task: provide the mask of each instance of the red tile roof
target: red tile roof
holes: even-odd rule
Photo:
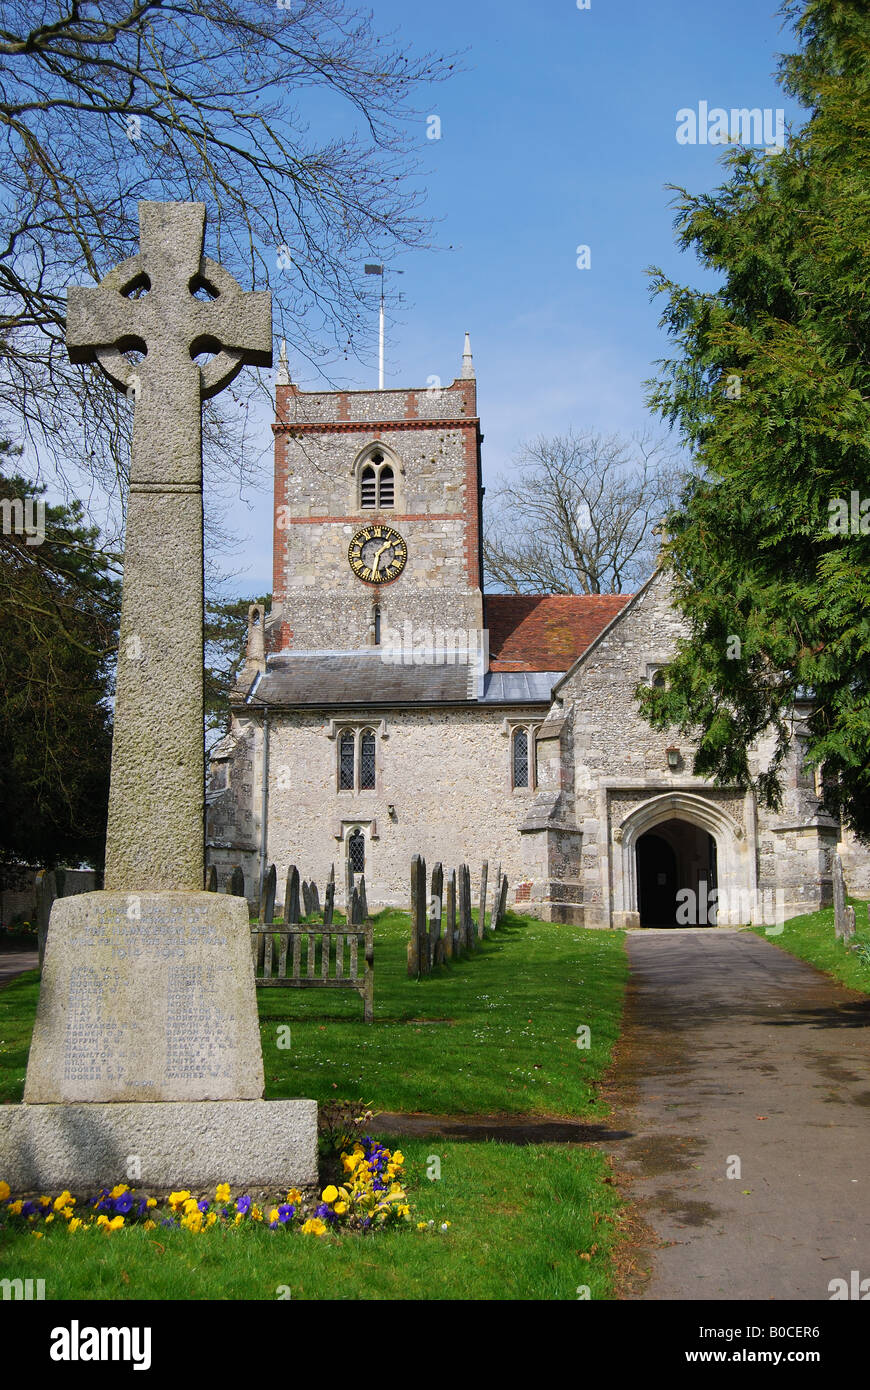
[[[489,633],[490,668],[496,671],[566,671],[626,604],[632,596],[627,594],[580,595],[507,595],[491,594],[486,596],[486,620]]]

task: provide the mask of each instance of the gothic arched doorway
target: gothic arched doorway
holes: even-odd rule
[[[715,837],[699,825],[676,817],[656,823],[654,830],[641,834],[636,843],[637,901],[641,927],[673,927],[689,925],[710,925],[710,913],[717,899],[712,896],[717,887],[717,847]]]

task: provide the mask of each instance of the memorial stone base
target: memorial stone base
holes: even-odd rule
[[[155,1189],[218,1183],[273,1187],[310,1185],[317,1179],[317,1106],[313,1100],[266,1101],[247,906],[243,899],[202,892],[95,892],[55,901],[51,914],[40,995],[22,1105],[0,1107],[0,1175],[16,1192],[57,1186],[90,1190],[124,1181]]]

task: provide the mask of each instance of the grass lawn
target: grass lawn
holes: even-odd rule
[[[764,937],[778,947],[826,972],[853,989],[870,994],[870,960],[864,960],[855,952],[848,949],[835,936],[833,907],[787,920],[780,935],[766,935],[764,927],[753,928],[757,934]],[[856,930],[853,943],[863,943],[870,950],[870,931],[868,927],[868,904],[849,897],[848,901],[855,908]]]
[[[38,1241],[28,1232],[0,1238],[0,1263],[4,1276],[46,1279],[46,1298],[275,1298],[278,1285],[289,1286],[293,1298],[372,1298],[577,1299],[577,1286],[588,1285],[592,1298],[607,1298],[613,1291],[613,1253],[619,1238],[620,1208],[605,1159],[597,1150],[568,1146],[430,1141],[400,1141],[406,1160],[407,1188],[415,1218],[452,1222],[446,1235],[393,1230],[370,1237],[289,1237],[258,1229],[204,1235],[135,1229],[118,1233],[55,1231]],[[360,1098],[377,1110],[601,1116],[607,1110],[596,1094],[618,1032],[627,968],[622,935],[512,917],[471,959],[455,962],[417,982],[406,977],[407,914],[386,911],[375,918],[375,1023],[364,1025],[359,995],[321,991],[265,990],[258,992],[268,1097]],[[0,991],[0,1098],[20,1100],[37,990],[33,972]],[[427,1160],[434,1153],[441,1158],[441,1180],[426,1179]],[[591,1047],[577,1049],[578,1026],[591,1029]],[[290,1025],[291,1047],[278,1048],[279,1029]]]

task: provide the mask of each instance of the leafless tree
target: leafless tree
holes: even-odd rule
[[[512,476],[499,479],[486,520],[483,556],[489,583],[506,592],[555,594],[621,592],[642,582],[654,569],[658,543],[654,530],[675,498],[682,473],[666,445],[644,436],[631,439],[570,431],[563,436],[540,437],[521,447]]]
[[[422,193],[407,181],[415,168],[413,92],[449,73],[447,59],[408,55],[340,0],[22,0],[7,0],[0,13],[0,417],[43,463],[53,462],[62,477],[82,468],[104,488],[123,489],[129,449],[131,406],[91,367],[71,367],[64,346],[65,291],[70,284],[95,280],[138,249],[137,202],[141,199],[191,199],[207,204],[209,251],[248,287],[273,287],[277,328],[297,352],[327,363],[356,349],[373,285],[361,272],[364,257],[384,261],[401,248],[425,244],[430,231],[418,213]],[[207,468],[239,474],[245,457],[245,423],[254,377],[243,378],[205,412],[204,445]],[[306,123],[316,111],[318,134]]]

